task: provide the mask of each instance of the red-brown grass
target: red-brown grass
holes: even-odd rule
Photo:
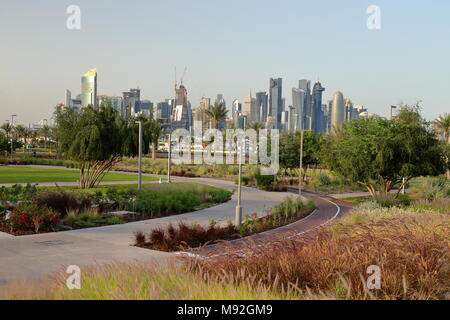
[[[316,294],[325,293],[336,298],[359,299],[441,299],[450,291],[449,244],[450,230],[448,216],[440,217],[420,217],[409,219],[388,219],[349,226],[321,230],[311,239],[302,238],[277,242],[263,247],[259,246],[238,254],[230,254],[207,259],[188,259],[187,266],[188,270],[226,282],[241,283],[250,277],[263,284],[284,290],[293,286],[304,292]],[[368,290],[366,285],[367,269],[371,264],[381,267],[381,290]]]

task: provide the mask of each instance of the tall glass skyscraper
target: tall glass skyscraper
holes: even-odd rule
[[[322,109],[322,93],[326,90],[324,89],[319,81],[317,81],[314,86],[313,91],[312,102],[313,126],[312,130],[313,130],[315,134],[322,133],[326,131],[326,128],[324,116],[325,116]]]
[[[272,78],[270,80],[270,86],[269,109],[269,115],[273,117],[276,121],[275,128],[279,129],[281,126],[281,121],[283,109],[282,90],[282,79],[280,78],[276,79]]]
[[[86,107],[91,104],[94,108],[98,108],[97,101],[97,69],[94,68],[90,70],[82,76],[81,81],[81,103],[82,107]]]
[[[256,95],[256,108],[259,115],[257,122],[258,121],[262,123],[265,123],[267,119],[268,113],[268,96],[266,92],[257,92]]]
[[[344,101],[343,94],[339,91],[334,94],[331,109],[331,121],[330,125],[331,125],[330,129],[335,126],[343,122],[344,122],[345,118]]]

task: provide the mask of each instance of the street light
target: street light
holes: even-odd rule
[[[169,134],[168,137],[168,162],[167,179],[167,183],[171,183],[171,134]]]
[[[303,176],[302,172],[303,158],[303,148],[304,132],[305,131],[301,130],[300,148],[300,164],[299,181],[299,197],[303,196],[302,195],[302,180]]]
[[[242,151],[243,147],[242,144],[245,143],[245,139],[241,144],[240,148],[239,159],[239,166],[238,185],[238,197],[237,204],[235,212],[235,226],[238,227],[241,225],[242,221],[242,216],[241,197],[241,188],[242,168]]]
[[[138,165],[138,190],[141,191],[142,187],[142,121],[136,121],[135,123],[139,124],[139,147],[138,154],[139,152],[138,158],[139,156]]]

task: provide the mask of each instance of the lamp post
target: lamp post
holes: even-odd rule
[[[303,176],[302,172],[303,158],[303,149],[304,131],[302,130],[301,129],[300,147],[300,164],[299,181],[299,197],[303,196],[302,195],[302,180]]]
[[[169,134],[168,137],[168,163],[167,178],[167,182],[170,183],[171,181],[171,148],[171,134]]]
[[[138,162],[138,190],[140,191],[142,188],[142,121],[136,121],[137,124],[139,124],[139,139]]]
[[[12,156],[13,158],[12,154],[13,156],[13,140],[11,137],[10,141],[11,147],[11,151],[10,158],[12,162]]]
[[[243,147],[242,144],[245,143],[245,139],[240,147],[239,158],[239,165],[238,184],[238,198],[235,213],[235,226],[238,227],[241,225],[242,221],[242,216],[241,197],[241,188],[242,168],[242,151]]]

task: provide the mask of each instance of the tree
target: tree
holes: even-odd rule
[[[446,113],[442,114],[444,115],[438,116],[440,117],[433,122],[436,132],[444,138],[444,143],[448,144],[447,145],[446,148],[447,152],[446,156],[447,170],[447,179],[450,180],[450,176],[449,159],[448,153],[450,142],[450,114]]]
[[[81,189],[87,189],[96,186],[103,177],[122,156],[124,140],[123,122],[109,103],[102,105],[96,110],[91,105],[78,112],[71,108],[56,111],[56,125],[54,130],[55,137],[58,142],[58,153],[64,158],[78,162],[80,167],[80,174],[79,185]]]
[[[44,125],[40,130],[40,134],[43,138],[44,136],[44,144],[45,150],[47,147],[47,141],[48,139],[51,134],[51,127],[47,125]]]
[[[162,134],[163,129],[161,124],[156,120],[154,119],[150,119],[150,122],[148,126],[147,133],[149,135],[152,146],[152,159],[155,160],[156,158],[156,153],[158,145],[159,139]]]
[[[279,157],[280,167],[284,169],[296,169],[300,167],[300,160],[301,132],[297,131],[293,133],[289,132],[282,133],[280,136],[279,147]],[[317,167],[319,163],[319,155],[323,139],[322,136],[316,135],[311,131],[304,131],[303,150],[303,168],[304,174],[301,175],[305,178],[306,176],[306,171],[309,166],[313,166]]]
[[[258,134],[260,130],[264,129],[264,125],[262,123],[255,121],[256,122],[251,122],[247,125],[247,129],[252,129],[256,131]]]
[[[333,132],[328,136],[324,151],[325,156],[323,158],[328,167],[347,179],[366,187],[375,199],[378,191],[385,195],[391,191],[396,185],[400,186],[399,191],[403,185],[403,178],[405,183],[409,182],[414,177],[424,175],[439,175],[444,169],[443,150],[429,124],[420,115],[420,107],[416,105],[411,107],[406,105],[401,107],[399,114],[394,120],[387,120],[377,117],[366,119],[360,119],[343,123],[341,128]]]
[[[1,130],[5,133],[7,138],[9,138],[12,134],[14,130],[12,125],[10,124],[12,123],[7,122],[5,123],[1,126]]]
[[[18,125],[14,127],[14,130],[18,139],[22,139],[24,144],[23,145],[23,152],[25,152],[25,146],[27,145],[27,141],[30,136],[31,133],[29,129],[26,127],[22,125]]]
[[[23,146],[22,145],[17,139],[10,138],[6,136],[2,133],[0,131],[0,152],[4,152],[11,153],[11,141],[12,139],[13,146],[13,150],[14,150]]]
[[[220,103],[217,103],[205,112],[206,116],[213,122],[213,129],[218,129],[219,123],[221,121],[225,119],[228,113],[224,105]]]

